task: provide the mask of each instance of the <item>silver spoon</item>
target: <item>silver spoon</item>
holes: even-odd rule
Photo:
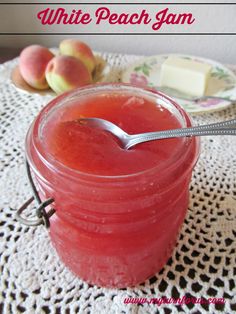
[[[229,120],[222,122],[205,125],[198,126],[186,128],[173,129],[169,130],[153,132],[144,133],[131,135],[122,130],[121,128],[114,124],[109,121],[103,119],[97,118],[83,118],[75,120],[81,124],[101,129],[107,131],[111,133],[119,139],[124,149],[128,149],[140,143],[160,139],[164,139],[180,137],[193,136],[221,135],[236,135],[236,119]]]

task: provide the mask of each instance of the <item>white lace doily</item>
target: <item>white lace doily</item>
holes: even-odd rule
[[[15,211],[31,194],[25,171],[24,158],[24,139],[30,123],[42,107],[50,100],[50,96],[41,96],[34,94],[26,94],[15,89],[10,80],[10,74],[18,60],[13,60],[0,66],[0,201],[0,313],[78,313],[113,314],[181,313],[232,313],[236,311],[236,182],[236,137],[228,136],[202,138],[201,155],[192,177],[189,209],[177,245],[168,263],[161,272],[135,288],[121,289],[107,289],[89,285],[73,275],[63,266],[50,242],[47,230],[43,227],[26,227],[15,220]],[[186,304],[182,305],[168,304],[123,304],[126,297],[160,298],[158,297],[177,298],[182,296],[201,298],[225,298],[225,304],[217,305]],[[234,118],[236,114],[236,104],[225,110],[193,117],[195,124],[208,123]],[[103,57],[112,65],[114,81],[118,79],[121,68],[137,59],[137,57],[114,54],[104,54]]]

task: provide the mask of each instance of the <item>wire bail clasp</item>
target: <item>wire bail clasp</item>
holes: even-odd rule
[[[46,207],[53,203],[54,199],[53,198],[49,198],[43,202],[42,202],[40,198],[37,190],[33,181],[29,165],[26,159],[26,165],[27,175],[33,192],[33,196],[24,203],[16,212],[16,218],[19,222],[28,226],[37,226],[43,224],[46,228],[50,228],[50,223],[49,218],[57,211],[53,208],[52,208],[47,211],[46,212]],[[24,211],[35,199],[37,201],[39,205],[37,209],[36,208],[36,213],[37,219],[27,219],[25,218],[21,215]]]
[[[37,226],[42,224],[45,225],[46,228],[49,228],[50,224],[49,219],[55,212],[55,209],[51,209],[47,212],[46,213],[45,207],[46,207],[55,201],[53,200],[55,199],[50,198],[40,204],[40,205],[36,210],[36,214],[38,218],[39,219],[27,219],[21,216],[21,215],[28,206],[34,201],[34,197],[32,197],[26,201],[16,212],[16,219],[20,222],[28,226]]]

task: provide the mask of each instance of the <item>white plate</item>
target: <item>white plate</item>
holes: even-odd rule
[[[34,94],[45,95],[56,96],[55,92],[50,89],[44,90],[38,90],[28,85],[25,81],[21,75],[18,64],[13,70],[11,74],[11,80],[13,84],[17,89],[18,90],[25,93]],[[111,68],[107,62],[104,59],[97,55],[95,55],[96,61],[96,66],[93,75],[93,83],[101,82],[105,82],[109,81],[109,77],[111,72]]]
[[[152,88],[157,88],[160,84],[160,77],[161,65],[168,57],[174,55],[166,54],[164,55],[158,55],[144,58],[139,60],[124,70],[122,74],[122,82]],[[212,60],[194,56],[175,54],[177,56],[182,58],[210,64],[212,67],[211,73],[206,95],[213,96],[225,97],[231,100],[236,100],[236,77],[233,72],[221,64]],[[193,113],[202,113],[212,111],[220,110],[229,106],[233,103],[227,100],[209,99],[199,102],[189,101],[176,98],[174,99],[187,111]]]

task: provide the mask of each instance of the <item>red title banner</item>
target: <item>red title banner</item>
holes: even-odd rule
[[[156,12],[154,19],[151,15],[146,9],[143,9],[133,13],[117,12],[105,6],[101,6],[95,10],[94,15],[81,9],[76,9],[68,10],[62,7],[54,9],[48,8],[41,10],[37,15],[38,19],[42,25],[87,25],[94,22],[97,26],[107,22],[110,26],[115,25],[150,25],[152,30],[157,31],[162,28],[163,25],[173,25],[184,24],[189,25],[193,24],[196,20],[192,13],[189,12],[175,13],[167,7]]]
[[[116,3],[58,3],[0,3],[0,33],[5,35],[14,34],[43,35],[47,33],[47,35],[59,34],[102,35],[110,34],[121,35],[149,34],[160,35],[178,34],[181,35],[199,34],[210,35],[236,35],[236,3],[177,3]],[[13,30],[11,21],[7,19],[11,12],[18,5],[17,17],[20,21]]]

